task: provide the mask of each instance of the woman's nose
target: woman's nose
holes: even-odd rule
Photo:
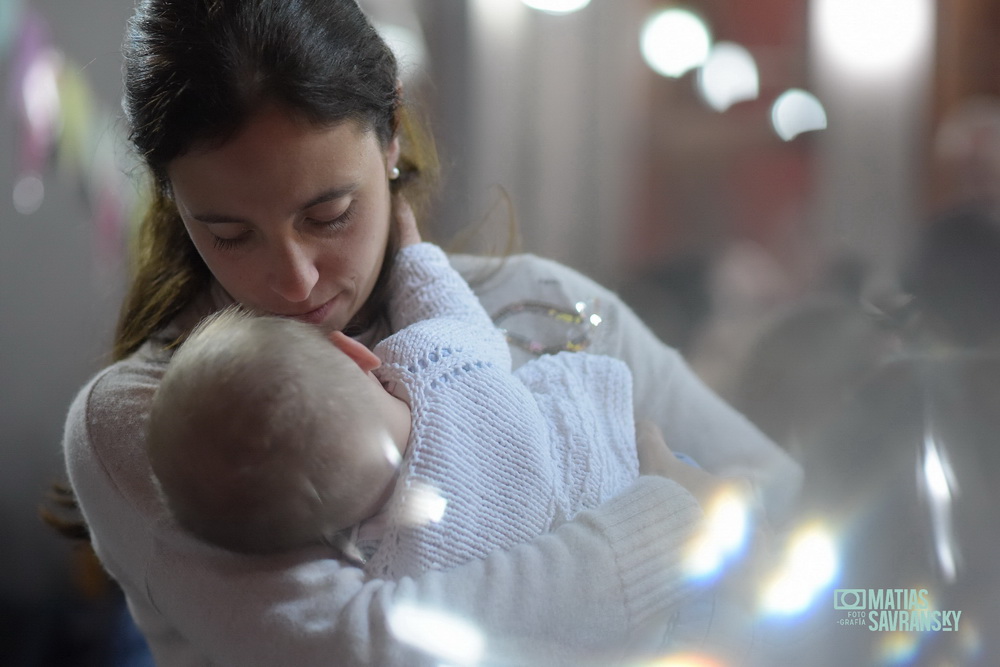
[[[301,302],[308,299],[318,280],[318,270],[312,257],[307,248],[297,243],[288,243],[277,249],[271,265],[270,286],[275,292],[289,302]]]

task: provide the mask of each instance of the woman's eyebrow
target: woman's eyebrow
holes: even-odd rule
[[[299,210],[304,210],[323,203],[339,199],[352,193],[360,188],[360,183],[352,183],[338,188],[333,188],[322,193],[304,203]]]
[[[356,183],[351,183],[341,187],[329,189],[312,198],[300,206],[298,210],[303,211],[317,205],[339,199],[352,193],[360,188],[360,184]],[[207,213],[200,214],[192,214],[191,217],[200,222],[208,224],[219,223],[249,223],[249,220],[240,217],[221,214]]]

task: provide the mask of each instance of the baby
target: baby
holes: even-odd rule
[[[166,502],[180,524],[208,542],[244,553],[272,553],[320,543],[335,544],[347,558],[361,558],[370,574],[392,578],[450,567],[526,541],[619,493],[638,476],[630,374],[622,361],[583,353],[562,353],[533,360],[512,373],[508,345],[470,289],[437,246],[422,243],[401,249],[390,284],[395,333],[370,350],[338,331],[327,336],[308,324],[276,317],[255,317],[231,308],[203,322],[177,351],[156,394],[149,424],[149,458]]]
[[[385,390],[370,371],[379,361],[366,347],[336,331],[328,338],[313,326],[286,318],[257,316],[233,306],[202,321],[176,353],[156,395],[150,418],[148,444],[150,462],[163,494],[180,525],[207,541],[238,552],[261,553],[284,551],[320,541],[375,515],[388,499],[411,430],[408,405]]]

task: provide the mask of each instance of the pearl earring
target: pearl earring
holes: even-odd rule
[[[389,179],[391,181],[396,181],[400,176],[400,170],[398,167],[394,167],[390,170]]]

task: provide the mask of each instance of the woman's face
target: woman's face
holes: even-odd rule
[[[170,162],[167,172],[176,205],[194,245],[218,282],[238,303],[262,313],[287,316],[318,325],[327,330],[341,330],[363,306],[375,286],[385,256],[390,225],[389,173],[399,157],[396,140],[384,151],[375,134],[350,120],[322,129],[274,108],[255,116],[239,134],[221,147],[194,150]]]

